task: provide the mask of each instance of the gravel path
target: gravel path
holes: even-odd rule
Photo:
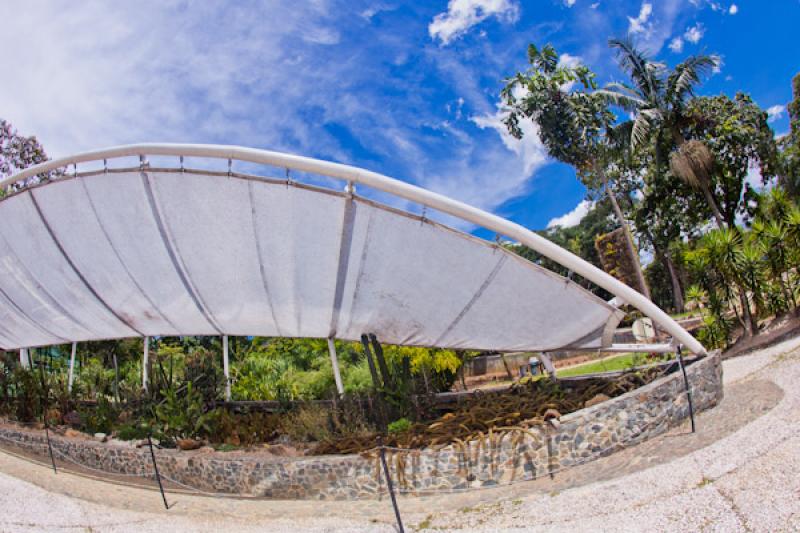
[[[752,354],[723,362],[727,397],[719,407],[698,417],[698,434],[690,435],[684,427],[630,449],[557,475],[555,480],[545,479],[490,490],[399,500],[407,530],[490,531],[800,531],[800,373],[800,337]],[[394,531],[392,510],[388,500],[349,502],[265,501],[168,494],[172,508],[165,512],[157,492],[143,488],[126,487],[61,472],[57,475],[36,464],[0,452],[0,532],[56,531],[60,532],[173,531]]]

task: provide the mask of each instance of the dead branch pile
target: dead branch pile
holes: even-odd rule
[[[465,398],[449,412],[435,420],[415,423],[406,431],[383,435],[383,441],[386,446],[401,448],[435,448],[482,438],[487,434],[526,430],[534,426],[544,425],[545,421],[584,408],[587,402],[601,395],[611,398],[647,384],[663,374],[663,370],[654,368],[649,370],[629,372],[612,379],[587,379],[571,381],[552,381],[548,379],[529,380],[517,383],[503,391],[484,392],[477,390]],[[363,452],[375,448],[378,433],[355,436],[350,436],[320,443],[312,450],[312,454],[346,454]]]

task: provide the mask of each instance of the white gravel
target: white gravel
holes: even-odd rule
[[[594,483],[550,494],[532,493],[522,484],[499,492],[484,491],[477,506],[475,494],[446,495],[423,499],[403,498],[400,503],[408,531],[420,525],[451,531],[800,531],[800,387],[800,337],[765,350],[724,362],[725,384],[754,379],[771,380],[784,390],[784,397],[772,410],[731,434],[702,449],[660,465],[608,481]],[[280,502],[205,498],[171,494],[169,499],[177,504],[169,512],[162,509],[157,492],[120,486],[63,473],[56,476],[40,466],[0,453],[0,532],[60,531],[129,532],[202,531],[394,531],[389,501],[335,502]]]

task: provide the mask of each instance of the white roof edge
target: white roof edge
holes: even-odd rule
[[[28,168],[0,182],[1,188],[38,174],[77,163],[140,155],[152,155],[231,159],[297,170],[358,183],[420,204],[472,223],[516,240],[606,290],[631,305],[656,322],[659,326],[690,351],[702,355],[708,353],[697,340],[666,313],[640,293],[600,269],[543,237],[520,225],[493,214],[423,188],[381,174],[356,167],[307,157],[238,146],[199,144],[146,143],[126,145],[91,151],[53,160]]]

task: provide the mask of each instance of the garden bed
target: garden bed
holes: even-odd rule
[[[593,406],[562,415],[557,423],[486,432],[471,440],[460,439],[453,444],[427,449],[388,449],[387,454],[393,478],[401,492],[417,494],[497,485],[534,478],[591,460],[663,432],[688,417],[688,405],[680,372],[673,372],[639,388]],[[374,497],[384,490],[374,450],[359,454],[294,457],[275,455],[266,450],[253,449],[233,455],[206,449],[194,451],[157,450],[159,468],[172,481],[207,492],[278,498],[315,498],[324,499]],[[153,476],[148,450],[131,444],[103,443],[90,439],[52,436],[55,453],[87,467],[119,475]],[[720,354],[716,353],[687,367],[696,411],[717,405],[722,396]],[[47,456],[47,445],[42,431],[5,426],[0,429],[1,442]]]

